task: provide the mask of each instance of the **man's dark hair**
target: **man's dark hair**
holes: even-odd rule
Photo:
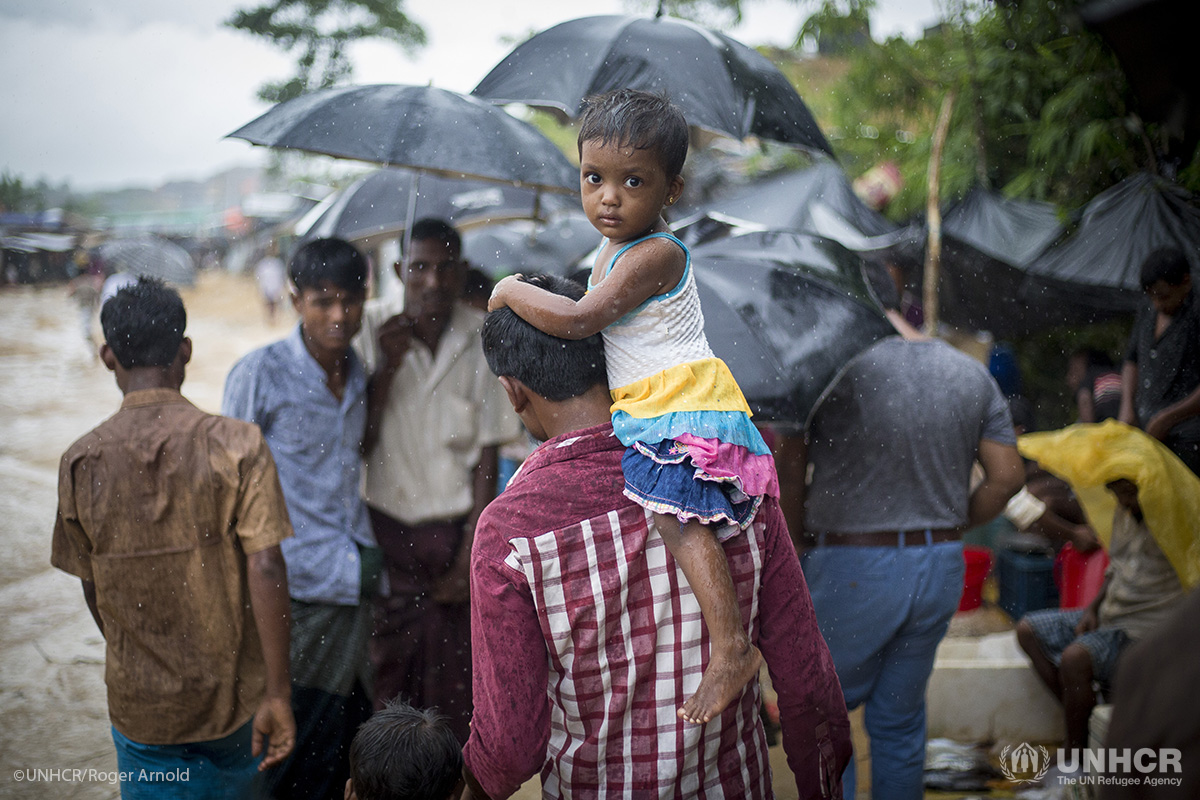
[[[665,95],[630,89],[621,89],[585,99],[578,138],[578,145],[581,156],[584,142],[597,141],[606,146],[613,144],[641,149],[649,149],[655,153],[668,179],[673,179],[681,173],[688,151],[688,127],[684,115]]]
[[[446,244],[456,257],[460,256],[462,251],[462,243],[460,235],[450,224],[443,220],[435,218],[421,218],[412,225],[411,241],[436,240]]]
[[[1179,286],[1190,273],[1190,265],[1184,253],[1179,249],[1172,247],[1158,248],[1147,256],[1142,265],[1140,275],[1140,282],[1143,290],[1147,290],[1155,283],[1161,280],[1171,286]]]
[[[515,378],[541,397],[556,403],[583,395],[596,385],[608,385],[602,338],[597,334],[578,340],[561,339],[545,333],[519,317],[512,309],[506,307],[490,312],[486,317],[481,334],[484,353],[490,368],[497,376]],[[583,286],[564,278],[548,275],[522,276],[523,281],[548,291],[577,301],[584,295]]]
[[[183,341],[186,324],[186,312],[179,294],[157,279],[142,277],[137,282],[123,287],[104,303],[100,317],[105,340],[119,363],[126,369],[142,367],[168,367],[174,362]]]
[[[326,282],[346,291],[365,290],[369,268],[366,260],[354,246],[341,239],[327,238],[313,240],[302,245],[291,258],[289,266],[289,277],[297,289],[319,288],[320,284]]]
[[[445,718],[433,710],[419,709],[397,699],[389,703],[359,728],[351,744],[349,755],[350,775],[358,800],[446,800],[459,781],[462,768],[461,747]]]

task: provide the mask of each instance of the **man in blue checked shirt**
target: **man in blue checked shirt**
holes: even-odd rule
[[[366,424],[366,374],[349,344],[361,325],[368,265],[354,247],[341,240],[323,239],[304,244],[291,259],[292,301],[301,322],[288,338],[248,354],[233,367],[226,382],[221,413],[259,424],[275,460],[295,535],[282,549],[288,570],[292,617],[291,664],[293,706],[297,724],[297,742],[292,757],[268,774],[268,795],[277,798],[340,798],[348,776],[348,749],[357,727],[370,716],[368,640],[371,632],[371,606],[362,599],[375,593],[381,563],[360,492],[361,446]]]

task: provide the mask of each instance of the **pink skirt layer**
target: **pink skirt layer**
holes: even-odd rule
[[[780,495],[777,475],[773,459],[770,455],[756,455],[743,447],[713,439],[706,439],[685,433],[676,437],[675,441],[685,446],[692,461],[696,467],[714,478],[735,481],[744,494],[751,497],[769,495],[778,499]]]

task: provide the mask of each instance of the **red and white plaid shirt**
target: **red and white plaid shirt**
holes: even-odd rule
[[[505,492],[487,508],[477,527],[471,567],[474,716],[463,759],[482,787],[493,797],[506,797],[540,770],[545,797],[768,798],[772,796],[767,747],[759,715],[760,689],[755,680],[719,719],[701,727],[681,722],[675,710],[697,689],[710,647],[698,603],[644,509],[624,497],[620,458],[624,449],[607,424],[549,441],[534,453]],[[840,796],[840,776],[850,752],[847,716],[831,659],[817,627],[803,577],[776,502],[768,502],[746,533],[723,542],[746,627],[766,658],[780,703],[785,749],[803,797]]]

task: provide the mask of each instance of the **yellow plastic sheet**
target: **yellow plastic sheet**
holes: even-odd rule
[[[1187,589],[1200,585],[1200,479],[1160,442],[1140,430],[1113,420],[1096,424],[1077,424],[1058,431],[1033,433],[1020,436],[1018,443],[1019,451],[1071,485],[1092,524],[1107,548],[1109,543],[1115,498],[1104,486],[1120,478],[1129,480],[1138,486],[1138,499],[1147,526]]]

